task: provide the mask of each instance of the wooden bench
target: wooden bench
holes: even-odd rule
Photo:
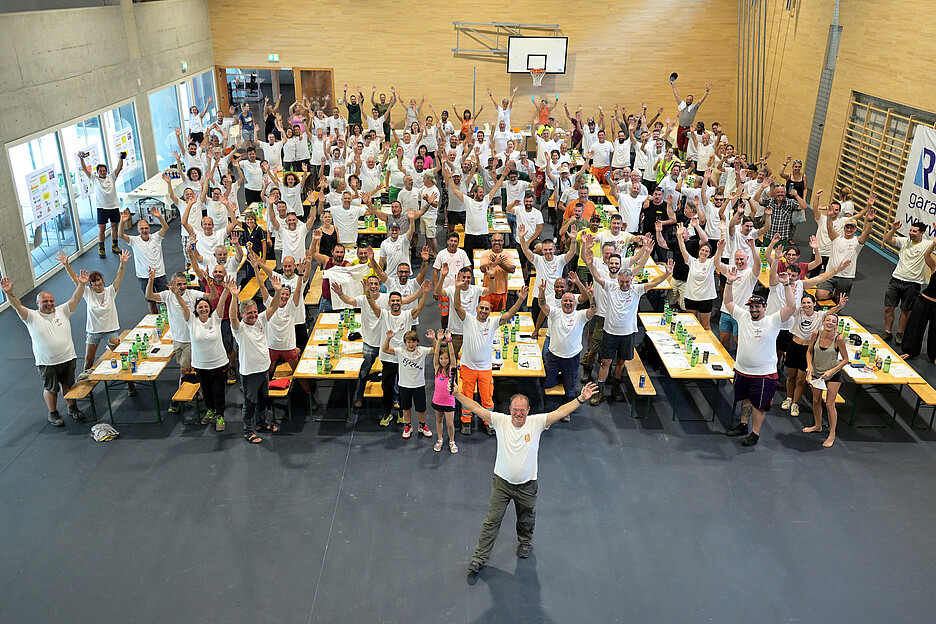
[[[633,389],[633,393],[631,403],[631,417],[640,417],[636,415],[636,405],[638,397],[646,397],[647,407],[647,413],[644,417],[648,416],[652,397],[658,395],[643,364],[637,352],[635,350],[633,359],[626,361],[626,370]],[[639,382],[643,375],[643,385]]]
[[[914,428],[914,422],[922,404],[933,408],[930,420],[927,427],[928,429],[932,428],[933,422],[936,417],[936,391],[930,384],[923,382],[924,383],[909,384],[910,389],[917,395],[917,399],[910,425],[911,428]]]
[[[180,414],[183,425],[201,424],[200,413],[200,401],[198,394],[200,387],[200,383],[183,382],[176,391],[172,397],[172,401],[180,404]],[[186,420],[184,414],[184,403],[195,401],[195,420]]]
[[[563,397],[565,394],[565,390],[563,384],[559,384],[545,390],[545,394],[548,396],[556,396]]]
[[[322,291],[323,271],[321,267],[317,267],[309,286],[304,299],[304,304],[308,306],[317,306],[320,302]]]
[[[270,400],[272,416],[275,421],[276,400],[280,399],[285,401],[286,419],[291,420],[291,403],[289,399],[289,395],[294,379],[288,387],[283,389],[273,388],[268,388],[268,396]],[[293,379],[293,370],[288,363],[283,362],[278,365],[274,371],[273,378],[275,380],[285,378]]]
[[[249,280],[247,284],[242,287],[238,297],[240,302],[251,300],[255,298],[259,290],[259,283],[256,276]],[[276,260],[275,258],[264,261],[267,268],[271,270],[275,269],[276,265]]]
[[[76,401],[85,399],[89,399],[93,420],[97,422],[98,418],[96,408],[92,391],[99,382],[87,380],[83,380],[76,383],[63,397],[67,400],[72,400]]]

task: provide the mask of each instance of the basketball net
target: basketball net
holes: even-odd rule
[[[534,69],[530,71],[532,78],[533,86],[541,86],[544,75],[545,77],[546,69]]]

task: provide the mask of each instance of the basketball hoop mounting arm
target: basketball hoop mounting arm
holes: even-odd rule
[[[452,21],[456,34],[456,45],[451,51],[456,54],[463,53],[477,53],[508,54],[507,39],[511,36],[523,36],[525,29],[529,35],[537,35],[542,36],[546,33],[551,33],[552,36],[559,36],[559,24],[517,23],[492,22],[482,23],[475,23]],[[461,41],[462,31],[470,41],[486,47],[480,48],[461,48]]]

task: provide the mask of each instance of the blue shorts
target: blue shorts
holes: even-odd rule
[[[153,289],[155,294],[156,293],[169,290],[167,280],[165,275],[154,277],[154,285]],[[145,296],[148,280],[148,278],[138,277],[141,289]]]
[[[723,333],[731,332],[734,338],[738,338],[739,328],[738,323],[731,315],[726,312],[721,312],[719,323],[719,330]]]
[[[87,333],[86,336],[86,344],[90,345],[93,344],[99,346],[104,345],[106,349],[109,346],[109,341],[113,338],[119,338],[119,331],[109,331],[111,332]]]

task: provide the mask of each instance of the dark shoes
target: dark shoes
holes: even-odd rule
[[[520,558],[526,558],[530,557],[533,551],[533,546],[529,543],[519,543],[517,550],[517,556]]]
[[[482,565],[480,562],[472,560],[467,566],[468,574],[473,575],[478,574]]]
[[[464,436],[470,435],[471,431],[471,428],[469,423],[462,423],[461,426],[460,431],[461,435],[466,435]]]
[[[747,447],[756,445],[758,443],[759,435],[755,433],[751,432],[750,434],[739,439],[739,445]]]
[[[736,427],[728,431],[726,431],[726,435],[731,437],[742,436],[748,434],[748,425],[742,422]]]

